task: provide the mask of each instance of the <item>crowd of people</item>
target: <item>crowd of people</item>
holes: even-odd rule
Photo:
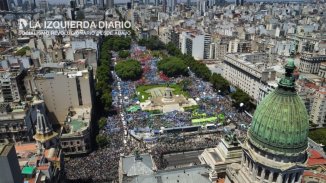
[[[205,138],[205,137],[200,138],[194,137],[187,137],[183,138],[180,140],[177,138],[173,139],[169,139],[167,142],[165,141],[158,142],[153,148],[151,152],[151,154],[158,169],[165,169],[168,165],[168,164],[167,160],[163,158],[164,153],[165,154],[179,152],[191,151],[196,150],[207,148],[214,147],[219,143],[221,136],[222,135],[215,134],[214,135],[210,135],[210,136]]]
[[[118,179],[118,175],[119,161],[121,150],[120,148],[104,148],[93,152],[86,156],[85,157],[71,158],[65,163],[66,176],[68,180],[92,180],[92,182],[102,181],[106,181],[110,182]]]
[[[121,154],[128,155],[132,154],[136,149],[141,152],[150,151],[159,170],[168,167],[167,161],[163,157],[164,154],[175,152],[181,152],[202,149],[216,146],[222,136],[221,131],[213,134],[209,134],[209,137],[181,137],[179,136],[170,138],[160,139],[156,143],[147,146],[127,135],[128,130],[134,130],[138,128],[145,128],[151,131],[158,130],[163,127],[167,128],[191,126],[192,112],[177,112],[177,111],[156,115],[140,110],[132,112],[127,111],[128,108],[135,105],[139,105],[139,100],[136,93],[136,86],[140,84],[139,81],[122,81],[113,71],[112,73],[115,80],[112,86],[112,93],[113,105],[117,110],[117,114],[112,116],[108,116],[107,123],[100,132],[108,137],[108,144],[106,147],[93,152],[86,157],[78,158],[72,158],[66,162],[66,177],[71,180],[90,179],[93,181],[116,181],[118,177],[119,158]],[[216,116],[222,112],[225,116],[225,122],[234,123],[237,127],[241,124],[249,124],[251,119],[246,113],[240,112],[232,106],[232,102],[226,97],[220,95],[214,90],[209,82],[202,81],[189,71],[190,77],[169,78],[169,83],[176,83],[187,79],[187,84],[184,88],[196,101],[198,105],[198,113],[204,113],[208,116]],[[158,60],[147,56],[142,62],[143,66],[146,70],[141,84],[158,84],[166,81],[159,76],[156,65]],[[142,52],[144,52],[144,48],[137,48],[137,46],[132,46],[132,58],[141,59]],[[237,130],[238,136],[245,136],[245,131]]]

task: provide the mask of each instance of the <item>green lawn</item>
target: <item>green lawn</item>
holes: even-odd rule
[[[151,95],[152,94],[145,92],[148,90],[153,88],[162,87],[167,87],[167,85],[141,85],[136,88],[137,94],[138,92],[140,93],[138,97],[141,103],[148,99]],[[174,95],[182,95],[186,97],[189,97],[189,94],[185,91],[183,91],[180,85],[176,84],[170,84],[169,87],[174,89],[173,92]],[[142,94],[144,97],[144,99],[141,98]]]
[[[320,143],[326,146],[326,128],[320,128],[318,129],[317,129],[309,131],[309,136],[310,138],[318,143]]]

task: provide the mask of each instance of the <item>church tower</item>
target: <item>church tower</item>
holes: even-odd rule
[[[53,131],[52,126],[47,120],[44,115],[39,111],[41,110],[37,110],[37,115],[36,134],[32,137],[37,141],[38,153],[38,154],[42,154],[44,150],[44,149],[48,149],[52,147],[56,147],[58,144],[58,135],[57,133]]]
[[[233,164],[229,165],[226,172],[227,174],[225,182],[230,183],[301,183],[302,177],[307,159],[308,133],[309,127],[307,112],[303,102],[296,92],[293,72],[295,68],[294,62],[291,58],[285,67],[286,72],[284,77],[280,80],[276,89],[264,98],[262,102],[258,105],[253,117],[251,125],[247,133],[247,138],[243,145],[243,150],[241,164]]]

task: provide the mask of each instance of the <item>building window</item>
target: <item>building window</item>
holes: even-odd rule
[[[270,171],[266,169],[265,171],[265,175],[264,179],[267,180],[268,180],[269,176],[271,172]]]
[[[260,177],[262,173],[262,167],[258,166],[258,174],[256,174]]]
[[[278,178],[279,173],[274,173],[273,176],[273,182],[276,182],[277,180],[277,176]]]

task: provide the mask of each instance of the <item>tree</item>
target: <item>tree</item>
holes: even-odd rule
[[[108,144],[108,140],[106,136],[101,134],[98,134],[96,137],[96,142],[98,145],[98,146],[102,148],[103,147],[107,145]]]
[[[181,49],[179,49],[171,42],[170,42],[166,45],[166,49],[169,54],[173,56],[178,56],[179,58],[182,54],[180,50]]]
[[[212,82],[213,88],[216,90],[214,91],[219,91],[220,89],[221,93],[224,93],[225,94],[229,92],[229,84],[227,80],[225,79],[219,74],[214,73],[211,77],[210,80],[211,84]]]
[[[102,103],[104,106],[104,111],[106,112],[110,111],[110,109],[112,106],[112,99],[111,90],[107,89],[103,91],[101,98]]]
[[[130,49],[131,42],[131,38],[130,37],[116,36],[109,36],[111,37],[107,37],[105,41],[107,41],[108,45],[108,49],[111,50],[115,51],[126,50]]]
[[[326,151],[326,129],[324,128],[318,128],[320,129],[316,129],[309,131],[309,135],[308,133],[309,138],[310,138],[315,141],[315,142],[320,143],[324,145],[324,151]]]
[[[142,46],[144,46],[148,49],[153,50],[161,50],[165,48],[165,46],[163,42],[159,40],[160,39],[156,36],[153,36],[147,39],[142,39],[138,41],[138,44]]]
[[[103,127],[106,125],[107,119],[105,117],[101,117],[99,121],[98,122],[99,129],[105,128]]]
[[[183,75],[184,76],[188,75],[188,71],[187,66],[182,59],[181,59],[177,57],[170,57],[163,59],[158,62],[158,69],[164,73],[166,75],[170,77],[175,77]]]
[[[236,107],[239,107],[240,103],[246,104],[244,105],[246,106],[250,106],[250,98],[251,100],[250,96],[243,91],[241,89],[237,88],[236,92],[235,92],[230,95],[233,100],[234,98],[235,102],[232,104]]]
[[[196,60],[190,55],[184,54],[178,54],[178,56],[177,57],[183,60],[185,63],[196,76],[204,80],[205,81],[209,81],[212,74],[208,67],[203,63]]]
[[[137,80],[141,78],[142,74],[142,68],[140,62],[136,60],[128,59],[130,60],[123,61],[117,62],[119,63],[115,66],[115,70],[118,76],[123,80]]]
[[[118,52],[119,57],[125,59],[123,58],[127,58],[130,54],[129,51],[123,50],[122,50]]]

